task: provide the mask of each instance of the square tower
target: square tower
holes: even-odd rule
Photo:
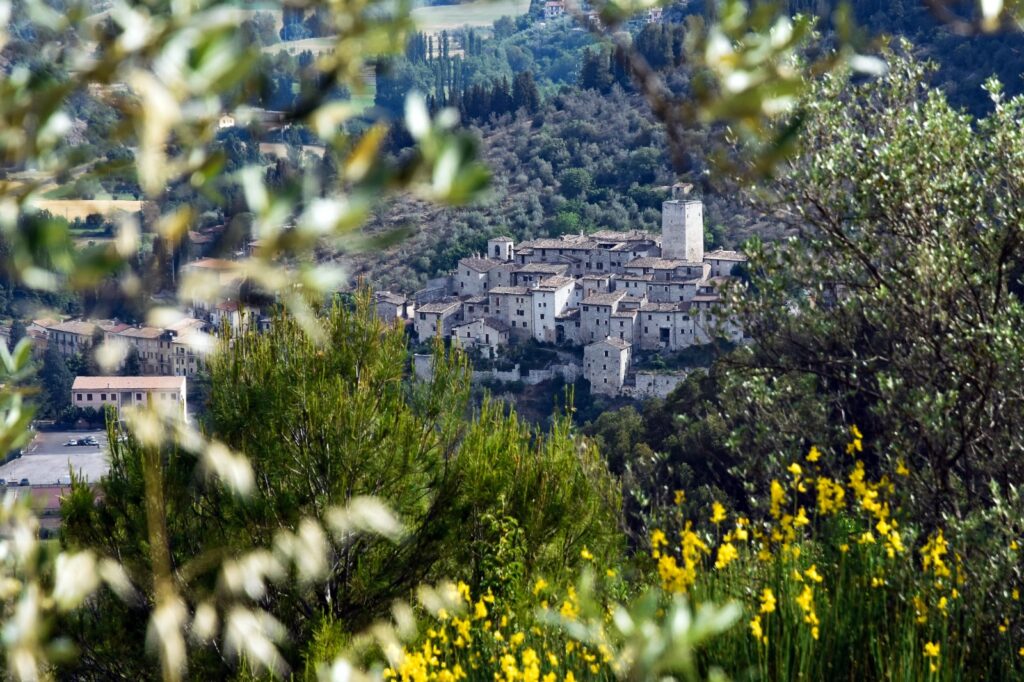
[[[677,185],[673,189],[673,198],[663,202],[662,213],[662,258],[677,259],[695,263],[703,262],[704,250],[703,203],[700,199],[686,197],[686,190]]]
[[[488,240],[488,249],[485,257],[501,261],[509,261],[513,260],[514,254],[514,243],[512,239],[508,237],[497,237]]]

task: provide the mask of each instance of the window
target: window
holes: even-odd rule
[[[545,319],[545,314],[541,313],[540,315],[540,319],[542,320]]]
[[[426,314],[421,312],[419,316],[419,319],[422,320],[426,320]]]
[[[86,398],[88,401],[92,401],[93,399],[93,395],[90,393],[88,393]]]
[[[81,393],[77,393],[76,396],[76,401],[82,401],[83,397]]]
[[[136,399],[137,401],[141,401],[142,399],[142,393],[136,393]]]
[[[107,397],[105,393],[101,393],[100,395],[100,399],[101,401],[105,401],[107,398]]]
[[[609,357],[609,351],[605,350],[604,352],[604,356],[607,357]]]

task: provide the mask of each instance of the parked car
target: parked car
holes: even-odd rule
[[[85,445],[92,446],[98,446],[98,441],[94,436],[90,436],[85,439],[79,442]]]
[[[63,444],[65,447],[70,446],[77,446],[79,442],[75,439],[70,439]]]
[[[30,481],[26,478],[22,478],[19,483],[19,486],[28,486],[30,485]]]

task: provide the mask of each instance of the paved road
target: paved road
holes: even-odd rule
[[[106,431],[75,431],[70,432],[37,432],[32,442],[23,449],[23,456],[0,466],[0,478],[5,479],[8,484],[15,483],[26,477],[34,485],[68,482],[71,468],[91,482],[96,482],[109,471]],[[71,439],[85,438],[92,435],[99,442],[99,446],[66,446],[63,444]]]

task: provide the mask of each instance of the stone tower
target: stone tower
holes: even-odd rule
[[[701,199],[688,196],[693,186],[686,184],[675,184],[672,189],[672,198],[663,202],[662,215],[662,258],[678,259],[696,263],[703,262],[704,249],[703,204]]]
[[[514,244],[513,240],[507,237],[496,237],[488,240],[488,244],[487,257],[495,260],[504,261],[509,261],[513,260],[514,254]]]

